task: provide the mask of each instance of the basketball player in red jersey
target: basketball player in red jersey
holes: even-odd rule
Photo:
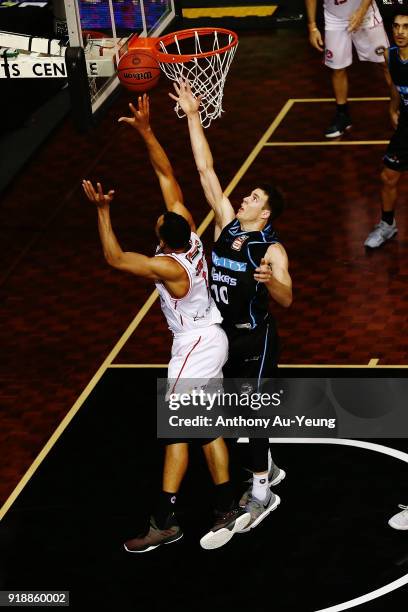
[[[176,180],[169,160],[154,134],[149,123],[149,99],[145,94],[138,102],[138,109],[130,105],[133,116],[119,119],[137,130],[145,142],[151,163],[158,178],[167,210],[165,214],[160,216],[156,224],[156,233],[160,244],[154,257],[122,250],[112,228],[110,217],[110,205],[114,197],[114,190],[104,194],[100,182],[96,190],[90,181],[83,181],[83,187],[86,197],[97,206],[99,232],[106,261],[113,267],[154,281],[161,297],[161,306],[174,337],[171,359],[168,370],[168,379],[173,381],[172,393],[186,392],[183,382],[190,384],[191,379],[208,380],[222,378],[222,367],[227,359],[228,345],[226,335],[220,326],[221,316],[208,291],[207,278],[207,267],[201,241],[195,233],[195,226],[191,214],[185,206],[180,186]],[[152,518],[148,531],[125,543],[125,550],[137,553],[150,551],[161,544],[175,542],[183,536],[174,512],[177,494],[188,465],[188,445],[186,440],[169,440],[166,447],[162,492],[157,509]],[[228,542],[234,533],[246,526],[251,514],[233,506],[233,494],[228,471],[228,452],[222,437],[215,440],[200,440],[215,486],[216,521],[213,528],[200,540],[203,548],[216,548]]]
[[[352,46],[354,45],[360,60],[379,63],[385,68],[383,53],[388,46],[388,40],[383,25],[381,16],[374,0],[324,0],[325,38],[324,42],[316,23],[317,0],[305,0],[308,18],[309,38],[311,45],[318,50],[325,53],[325,65],[332,69],[332,83],[336,100],[336,112],[332,122],[325,132],[326,138],[335,138],[341,136],[347,130],[351,128],[352,123],[348,107],[348,82],[347,67],[352,64]]]

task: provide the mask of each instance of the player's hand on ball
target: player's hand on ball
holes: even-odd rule
[[[181,108],[186,115],[197,113],[201,102],[201,96],[194,97],[189,82],[186,80],[180,79],[178,83],[173,83],[176,94],[170,93],[169,92],[169,96],[178,103]]]
[[[264,258],[262,258],[261,261],[260,266],[255,270],[254,277],[256,281],[264,283],[268,283],[273,277],[272,269],[271,268]]]
[[[111,190],[106,194],[103,193],[102,185],[98,182],[96,191],[91,181],[87,180],[82,180],[82,186],[87,198],[99,208],[107,207],[114,198],[114,190]]]
[[[147,131],[150,129],[150,106],[149,97],[147,94],[143,94],[143,96],[138,96],[138,106],[137,110],[132,103],[129,103],[129,107],[132,113],[133,117],[120,117],[117,122],[124,122],[128,124],[132,127],[136,129],[140,132]]]

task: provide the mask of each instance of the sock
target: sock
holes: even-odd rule
[[[381,217],[382,221],[386,222],[387,224],[392,225],[394,220],[394,211],[386,211],[382,210],[382,214]]]
[[[347,115],[349,114],[348,103],[344,103],[346,104],[336,104],[337,112],[343,114]]]
[[[154,516],[156,523],[159,529],[164,529],[170,516],[175,512],[175,506],[177,497],[176,493],[172,493],[161,491],[158,502],[156,510]]]
[[[234,504],[234,495],[233,488],[230,481],[228,481],[222,484],[215,485],[215,509],[219,512],[225,512],[230,511]]]
[[[266,498],[268,490],[268,473],[266,472],[262,474],[253,474],[253,478],[252,495],[254,497],[260,501],[264,501]]]
[[[271,451],[269,447],[268,449],[268,475],[271,470],[273,465],[273,460],[271,455]]]

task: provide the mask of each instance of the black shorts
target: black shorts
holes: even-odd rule
[[[225,326],[224,328],[228,337],[229,345],[229,353],[228,360],[223,369],[224,378],[254,378],[252,379],[270,378],[276,375],[276,371],[279,353],[279,339],[275,322],[272,316],[268,316],[266,320],[254,329],[238,329],[234,327]]]
[[[403,119],[401,116],[398,125],[391,139],[383,158],[383,162],[386,167],[398,172],[403,172],[408,170],[408,119]]]

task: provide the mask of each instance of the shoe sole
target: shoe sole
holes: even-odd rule
[[[214,532],[210,532],[203,536],[200,541],[201,547],[208,550],[219,548],[229,542],[235,533],[240,532],[247,526],[251,519],[250,513],[246,511],[246,513],[237,518],[232,528],[233,529],[222,528]]]
[[[163,544],[170,544],[175,542],[179,540],[183,537],[183,533],[175,538],[168,541],[163,542],[154,546],[151,546],[146,549],[142,550],[131,550],[126,547],[126,544],[123,545],[125,550],[130,553],[143,553],[148,552],[157,548]]]
[[[254,528],[259,525],[262,520],[267,517],[270,513],[271,512],[277,508],[281,501],[280,497],[276,495],[274,504],[273,504],[268,508],[252,523],[248,526],[241,530],[239,533],[244,533],[248,532],[253,528]]]
[[[374,246],[367,244],[367,240],[364,244],[365,247],[368,248],[373,249],[378,248],[385,244],[388,240],[392,239],[398,232],[398,228],[395,228],[395,229],[391,235],[384,240],[379,244]]]
[[[343,132],[339,132],[334,134],[330,134],[330,135],[325,134],[325,137],[329,139],[334,138],[338,138],[345,134],[347,132],[351,130],[352,126],[352,125],[348,126],[347,126]]]
[[[392,524],[392,520],[391,518],[388,522],[388,525],[392,528],[396,530],[408,530],[408,525],[405,527],[397,526],[394,524]]]

